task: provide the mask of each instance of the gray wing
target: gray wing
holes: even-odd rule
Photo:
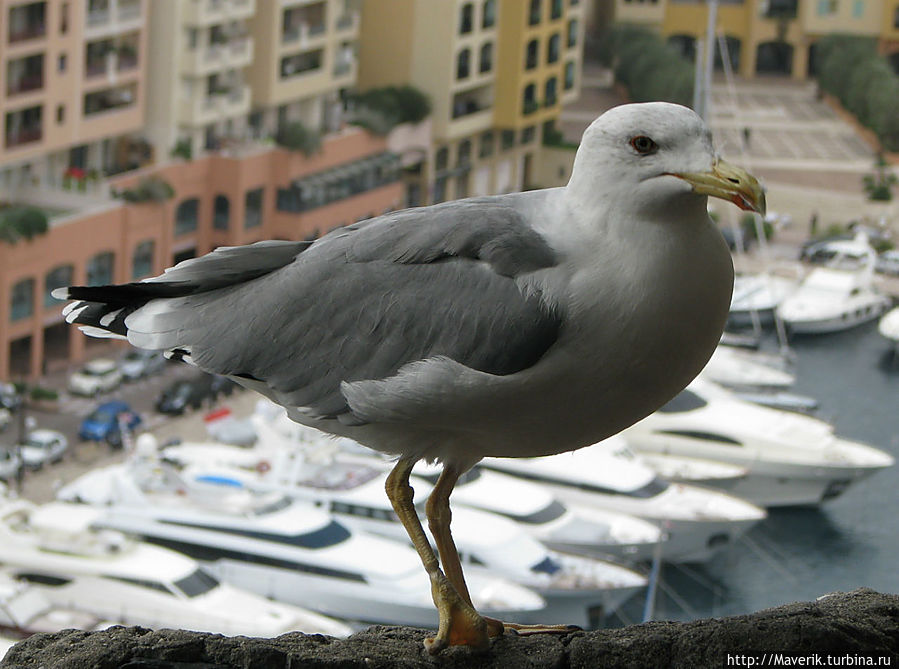
[[[129,339],[139,345],[186,350],[195,364],[211,372],[261,381],[285,401],[324,417],[336,416],[351,411],[340,391],[341,382],[389,378],[407,363],[442,355],[474,369],[497,375],[511,374],[533,365],[557,339],[562,317],[536,292],[523,293],[515,278],[556,264],[555,255],[548,243],[499,198],[484,198],[404,211],[343,228],[326,235],[281,268],[233,286],[149,303],[126,318]]]

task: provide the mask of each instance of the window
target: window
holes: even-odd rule
[[[189,575],[175,582],[174,585],[188,597],[194,597],[208,592],[218,587],[219,581],[213,576],[199,567]]]
[[[470,49],[466,48],[459,52],[457,59],[456,79],[463,79],[468,77],[470,73]]]
[[[515,130],[504,129],[501,134],[501,149],[505,151],[513,147],[515,142]]]
[[[247,191],[245,198],[245,210],[244,225],[245,229],[256,227],[262,224],[263,188]]]
[[[563,4],[562,0],[551,0],[551,19],[556,20],[561,18],[563,11]]]
[[[7,66],[6,93],[10,96],[31,91],[40,90],[44,85],[44,54],[30,56],[9,60]]]
[[[545,99],[545,105],[548,106],[554,105],[557,101],[557,77],[550,77],[545,83],[544,95]]]
[[[488,157],[493,154],[494,146],[494,133],[491,131],[486,131],[480,136],[479,145],[479,157],[483,158]]]
[[[448,166],[449,158],[449,151],[447,147],[442,147],[437,150],[435,157],[435,170],[446,170]]]
[[[10,320],[15,321],[30,317],[34,314],[33,302],[35,282],[33,278],[27,278],[20,281],[13,285],[11,293],[11,309]]]
[[[87,266],[87,284],[91,286],[113,284],[114,264],[115,257],[113,252],[101,252],[92,257]]]
[[[315,51],[302,53],[287,57],[281,59],[280,68],[280,77],[284,79],[304,74],[308,72],[320,69],[322,65],[323,55],[323,51],[319,49]]]
[[[58,266],[45,275],[44,284],[44,307],[60,306],[60,302],[52,297],[51,293],[54,289],[69,286],[73,284],[74,268],[71,264]]]
[[[836,13],[837,9],[837,0],[818,0],[817,7],[817,14],[820,16],[827,16],[831,14]]]
[[[471,149],[471,140],[464,140],[459,143],[457,151],[457,164],[460,166],[466,166],[470,165]]]
[[[570,61],[565,64],[564,81],[564,89],[569,90],[573,88],[575,84],[575,62]]]
[[[537,66],[539,45],[537,39],[531,39],[526,46],[526,50],[525,69],[533,69]]]
[[[487,29],[493,27],[496,21],[496,0],[485,0],[482,10],[482,28]]]
[[[5,119],[5,142],[6,148],[11,148],[28,143],[36,142],[42,140],[42,106],[37,106],[14,112],[7,113]]]
[[[852,17],[858,19],[863,18],[864,14],[864,0],[854,0],[852,8]]]
[[[187,234],[196,231],[198,223],[199,200],[196,198],[191,198],[180,203],[176,210],[175,231],[176,236]]]
[[[46,0],[10,8],[9,13],[8,42],[12,43],[42,37],[46,34],[45,16],[46,12]]]
[[[473,19],[474,9],[472,3],[467,3],[461,7],[460,17],[459,34],[467,34],[473,31]]]
[[[536,88],[534,84],[528,84],[524,89],[523,93],[522,108],[522,113],[526,115],[534,112],[538,109],[538,104],[536,98]]]
[[[60,30],[61,34],[66,34],[68,30],[69,10],[69,2],[64,2],[61,7],[60,22]]]
[[[536,126],[528,126],[522,129],[521,140],[521,144],[526,144],[531,143],[535,139],[536,133]]]
[[[696,440],[707,441],[725,445],[742,446],[743,444],[739,441],[729,437],[720,434],[694,430],[660,430],[656,432],[659,434],[682,437]]]
[[[132,260],[132,279],[137,280],[145,277],[151,274],[153,267],[153,259],[155,247],[155,240],[144,240],[135,247]]]
[[[66,71],[67,65],[67,56],[64,52],[58,56],[58,72],[62,73]]]
[[[578,23],[577,19],[573,19],[568,22],[567,35],[567,47],[570,48],[575,47],[577,43]]]
[[[492,71],[493,49],[493,42],[487,42],[481,46],[479,58],[479,73],[486,73]]]
[[[705,400],[689,390],[684,390],[657,411],[664,413],[678,413],[685,412],[701,408],[708,404]]]
[[[542,0],[530,0],[530,5],[528,19],[529,25],[533,26],[539,24],[541,20],[541,6]]]
[[[213,228],[217,230],[227,230],[229,226],[230,208],[230,202],[227,196],[219,194],[214,201],[213,224]]]
[[[65,120],[65,105],[58,105],[56,110],[56,114],[57,124],[63,124]]]
[[[554,63],[559,60],[560,52],[560,35],[557,33],[551,36],[548,42],[547,49],[547,63]]]

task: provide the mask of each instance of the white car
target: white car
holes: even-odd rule
[[[82,369],[72,374],[69,379],[69,390],[73,393],[88,396],[94,396],[118,387],[122,380],[122,374],[114,360],[106,358],[99,358],[85,364]]]
[[[47,462],[53,463],[61,461],[68,447],[68,440],[61,432],[47,429],[39,429],[29,432],[24,442],[18,446],[24,466],[30,469],[39,469]]]
[[[165,365],[166,361],[162,353],[157,351],[151,351],[140,349],[132,349],[125,354],[121,359],[119,363],[119,368],[125,381],[131,381],[139,379],[156,372],[162,369]]]
[[[0,481],[10,482],[16,479],[22,465],[20,457],[6,447],[0,446]]]
[[[0,408],[0,431],[4,430],[8,426],[11,418],[10,412],[4,408]]]
[[[876,261],[875,266],[876,271],[886,274],[895,275],[899,275],[899,250],[888,250],[879,255]]]

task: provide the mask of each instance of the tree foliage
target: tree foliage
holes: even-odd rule
[[[151,176],[143,179],[133,188],[123,190],[119,194],[125,201],[133,203],[156,202],[161,202],[172,198],[175,194],[174,188],[166,181],[158,177]]]
[[[899,115],[896,111],[899,106],[899,78],[883,57],[878,54],[875,39],[851,35],[834,34],[824,37],[817,44],[816,59],[819,87],[837,98],[844,107],[858,118],[859,122],[873,131],[887,150],[899,151]]]
[[[693,97],[693,78],[694,66],[673,47],[667,44],[656,34],[642,27],[617,25],[611,28],[606,37],[617,81],[626,87],[632,100],[636,102],[642,102],[659,100],[691,106]]]
[[[278,131],[275,140],[278,145],[283,147],[292,151],[300,151],[308,156],[317,152],[321,146],[321,134],[309,129],[299,121],[294,121],[286,124]]]
[[[0,212],[0,241],[14,244],[21,239],[30,240],[39,235],[46,234],[49,228],[49,222],[47,214],[40,208],[28,205],[18,205]]]
[[[431,102],[427,95],[413,86],[405,85],[403,86],[389,86],[370,89],[364,92],[354,94],[349,98],[355,108],[354,121],[359,124],[378,134],[386,134],[395,126],[402,123],[419,123],[431,114]]]

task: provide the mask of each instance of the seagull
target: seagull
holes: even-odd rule
[[[755,177],[717,157],[703,119],[684,106],[655,102],[617,106],[600,115],[585,131],[566,187],[466,199],[394,212],[333,230],[315,241],[268,241],[220,249],[169,268],[160,276],[129,284],[58,289],[53,296],[68,300],[65,317],[91,335],[121,337],[140,348],[165,351],[208,372],[226,376],[284,406],[293,421],[354,440],[397,459],[385,485],[387,493],[427,571],[439,617],[438,631],[424,642],[431,654],[453,644],[482,648],[509,629],[521,633],[565,631],[553,626],[520,626],[485,618],[473,608],[450,529],[450,495],[457,479],[484,457],[534,457],[574,450],[607,438],[653,412],[681,391],[707,363],[722,333],[731,300],[733,268],[727,245],[707,214],[707,198],[722,198],[746,210],[765,212],[764,192]],[[442,472],[424,511],[437,551],[433,550],[415,508],[408,476],[420,459],[442,463]]]

